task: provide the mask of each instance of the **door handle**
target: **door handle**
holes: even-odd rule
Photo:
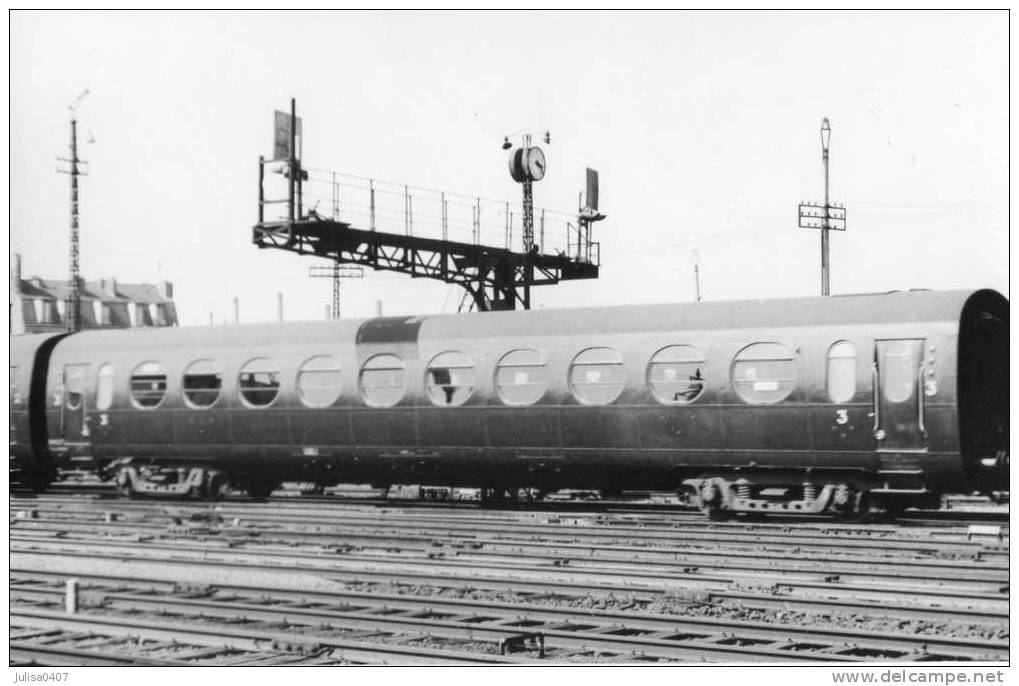
[[[877,439],[880,429],[879,376],[876,364],[872,366],[872,385],[873,407],[874,420],[873,431]]]
[[[918,428],[921,433],[926,435],[925,420],[924,391],[923,381],[924,367],[922,363],[918,369],[917,380],[917,398],[918,408],[917,412]]]

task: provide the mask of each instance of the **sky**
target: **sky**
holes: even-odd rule
[[[250,244],[257,211],[259,155],[272,156],[272,114],[295,98],[303,124],[303,160],[306,167],[519,204],[522,190],[509,176],[503,135],[550,131],[547,177],[534,185],[535,205],[574,214],[588,165],[600,173],[600,278],[538,288],[531,293],[535,308],[694,300],[693,250],[699,254],[700,289],[704,301],[820,294],[820,232],[797,227],[797,203],[822,200],[821,119],[831,120],[830,200],[847,206],[848,230],[831,234],[831,293],[992,287],[1008,295],[1008,14],[989,12],[351,13],[13,12],[10,17],[10,254],[21,253],[24,275],[67,278],[70,180],[56,171],[68,155],[70,103],[87,87],[76,114],[89,175],[80,180],[81,272],[89,280],[112,276],[123,282],[170,280],[182,325],[227,322],[239,297],[241,322],[273,321],[282,292],[287,320],[322,319],[331,297],[329,280],[308,278],[308,269],[325,261]],[[441,282],[375,272],[343,282],[342,316],[372,317],[379,300],[386,315],[455,313],[463,291]],[[419,231],[426,231],[425,191],[418,192]],[[485,241],[500,245],[504,234],[496,229]]]

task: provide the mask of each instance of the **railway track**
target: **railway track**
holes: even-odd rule
[[[783,639],[767,624],[747,622],[736,631],[708,617],[697,621],[642,617],[626,612],[587,612],[579,622],[576,613],[537,606],[459,600],[411,599],[397,595],[285,593],[275,588],[203,591],[190,597],[175,597],[147,588],[104,590],[90,587],[89,592],[101,594],[103,616],[158,614],[163,618],[195,624],[263,625],[289,629],[291,636],[319,638],[324,627],[341,632],[374,631],[389,637],[426,635],[450,642],[476,642],[493,652],[505,653],[508,645],[529,646],[543,658],[571,657],[591,648],[602,654],[658,661],[683,661],[709,659],[716,661],[797,660],[816,661],[821,653],[831,661],[856,661],[877,655],[935,660],[961,656],[984,657],[989,646],[986,640],[958,639],[904,639],[891,633],[873,635],[865,647],[847,640],[859,638],[851,631],[805,629]],[[14,592],[20,596],[34,595],[38,605],[58,605],[64,591],[61,587],[24,589],[15,584]]]
[[[41,508],[58,508],[75,517],[90,511],[102,511],[149,514],[157,507],[169,512],[215,511],[223,517],[242,517],[249,521],[275,521],[307,525],[335,522],[334,512],[349,520],[357,511],[367,520],[384,513],[394,525],[413,526],[418,522],[466,526],[475,522],[492,523],[500,520],[506,523],[571,521],[556,518],[573,517],[575,522],[590,521],[600,525],[607,522],[620,533],[625,528],[680,529],[685,537],[709,535],[715,541],[721,531],[742,532],[753,531],[763,536],[770,533],[783,539],[801,532],[816,536],[856,537],[862,539],[887,539],[905,535],[912,537],[945,538],[966,536],[971,520],[961,520],[951,525],[941,520],[927,533],[920,532],[928,526],[908,522],[845,524],[826,519],[789,518],[784,520],[770,517],[766,521],[736,520],[725,522],[709,522],[699,513],[676,511],[665,513],[644,510],[612,512],[592,510],[573,510],[564,513],[558,509],[482,510],[475,507],[448,507],[434,504],[351,501],[339,500],[307,501],[303,498],[274,500],[267,503],[253,503],[241,500],[204,503],[197,501],[133,501],[95,497],[76,497],[46,495],[33,498],[16,498],[11,500],[11,509],[29,511]],[[1002,538],[1007,540],[1008,510],[995,509],[993,517],[982,518],[980,522],[1002,526]]]
[[[175,521],[180,531],[214,529],[228,537],[259,536],[262,541],[271,541],[273,536],[326,546],[343,544],[364,549],[433,547],[444,539],[486,543],[482,555],[511,548],[514,555],[526,552],[553,554],[557,549],[572,548],[574,555],[593,545],[607,555],[637,553],[647,560],[683,554],[693,559],[710,555],[719,544],[744,545],[747,551],[731,550],[732,559],[769,557],[769,548],[785,549],[794,543],[802,559],[870,554],[885,556],[889,565],[904,551],[928,560],[1007,560],[1008,529],[997,530],[997,549],[983,535],[974,540],[966,528],[906,529],[900,526],[852,526],[829,524],[714,523],[666,517],[593,514],[588,517],[566,517],[550,512],[525,515],[520,513],[418,512],[401,508],[376,508],[361,505],[297,506],[293,503],[262,505],[227,503],[181,507],[122,501],[114,503],[58,499],[49,501],[12,501],[12,513],[27,520],[22,525],[40,530],[56,527],[82,531],[166,533],[166,522]],[[41,505],[48,508],[46,521],[29,519]]]
[[[654,513],[703,521],[704,515],[696,509],[682,504],[671,493],[635,494],[624,499],[530,500],[501,500],[485,503],[474,500],[433,500],[389,498],[380,490],[340,489],[322,494],[309,494],[294,490],[281,489],[273,492],[268,501],[272,503],[292,503],[301,507],[330,506],[340,503],[357,504],[369,507],[398,507],[421,511],[449,510],[523,512],[552,511],[562,513],[623,515],[627,514],[644,515]],[[985,498],[966,496],[951,496],[946,499],[946,508],[935,510],[909,510],[891,520],[911,526],[949,527],[975,524],[1008,522],[1008,507],[994,504]],[[92,480],[51,483],[50,494],[89,496],[98,498],[121,499],[121,495],[112,484]],[[766,521],[782,523],[833,522],[833,518],[826,515],[785,515],[770,512]],[[225,501],[241,504],[253,504],[245,494],[226,495]],[[891,519],[878,513],[872,522],[880,524]],[[194,500],[168,498],[160,502],[190,503]]]
[[[325,625],[333,639],[371,643],[364,632],[381,632],[382,646],[361,647],[378,660],[396,662],[434,659],[426,655],[385,654],[385,646],[420,647],[422,641],[443,641],[437,660],[462,660],[466,655],[553,661],[833,661],[871,659],[998,660],[1008,653],[1007,532],[992,540],[972,540],[963,528],[853,527],[828,523],[799,524],[678,522],[669,516],[600,513],[587,517],[502,511],[442,510],[343,504],[329,507],[290,502],[173,505],[60,496],[11,501],[11,626],[53,630],[66,578],[79,578],[88,601],[75,620],[97,622],[97,635],[112,631],[110,624],[143,618],[160,626],[202,626],[202,632],[221,632],[243,649],[243,636],[231,632],[256,620],[260,632],[302,636],[298,658],[350,661],[351,645],[318,641]]]

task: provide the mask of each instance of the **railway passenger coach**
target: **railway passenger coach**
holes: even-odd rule
[[[229,484],[262,496],[283,481],[437,484],[499,490],[520,488],[677,489],[707,511],[863,512],[870,508],[936,504],[942,493],[1008,490],[1008,300],[991,290],[961,292],[912,292],[811,298],[487,313],[465,316],[386,317],[371,320],[88,332],[52,337],[27,337],[12,344],[11,453],[40,488],[58,463],[90,464],[127,491],[214,493]]]

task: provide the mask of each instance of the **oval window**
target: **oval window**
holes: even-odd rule
[[[332,405],[339,397],[342,387],[342,373],[338,360],[328,355],[320,355],[309,358],[299,369],[297,379],[297,390],[302,403],[306,406],[314,408],[323,408]]]
[[[361,370],[359,381],[360,390],[363,398],[368,405],[378,407],[389,407],[397,404],[403,396],[406,388],[404,363],[398,356],[391,354],[378,354],[367,360]]]
[[[792,353],[782,345],[775,343],[755,343],[741,350],[736,356],[732,364],[731,377],[734,388],[740,397],[747,402],[755,404],[767,404],[779,402],[787,397],[792,391],[795,381],[795,366]]]
[[[829,349],[827,357],[827,364],[826,383],[829,397],[833,403],[845,403],[852,399],[856,390],[856,357],[855,346],[847,341],[840,341],[833,344]]]
[[[425,385],[428,396],[434,404],[442,406],[452,406],[461,405],[468,400],[473,393],[475,385],[475,370],[470,358],[462,352],[443,352],[433,358],[426,371]]]
[[[268,358],[255,358],[246,363],[242,368],[238,376],[238,387],[243,401],[248,405],[254,407],[265,407],[271,404],[277,396],[280,384],[280,371],[276,362]]]
[[[574,396],[583,404],[602,405],[610,403],[619,397],[625,385],[625,378],[621,356],[615,349],[601,347],[584,350],[576,356],[571,364],[569,372],[569,383]]]
[[[162,366],[156,362],[142,362],[132,373],[130,380],[130,390],[132,399],[135,405],[142,408],[149,409],[157,407],[162,401],[165,396],[167,387],[167,376]]]
[[[683,404],[691,402],[702,394],[705,383],[706,366],[704,356],[700,349],[689,345],[675,345],[661,349],[652,356],[648,366],[647,376],[649,388],[656,399],[664,404]]]
[[[544,356],[536,350],[522,349],[512,351],[503,356],[496,365],[494,383],[497,393],[504,403],[511,405],[530,405],[536,403],[546,392],[548,385],[548,372]]]
[[[182,384],[185,401],[193,407],[203,408],[212,406],[219,397],[222,385],[222,375],[217,365],[212,360],[197,360],[189,365],[185,370],[183,375]]]
[[[104,364],[100,366],[97,374],[96,395],[96,409],[100,411],[108,410],[112,406],[114,391],[114,371],[112,365],[108,364]]]

